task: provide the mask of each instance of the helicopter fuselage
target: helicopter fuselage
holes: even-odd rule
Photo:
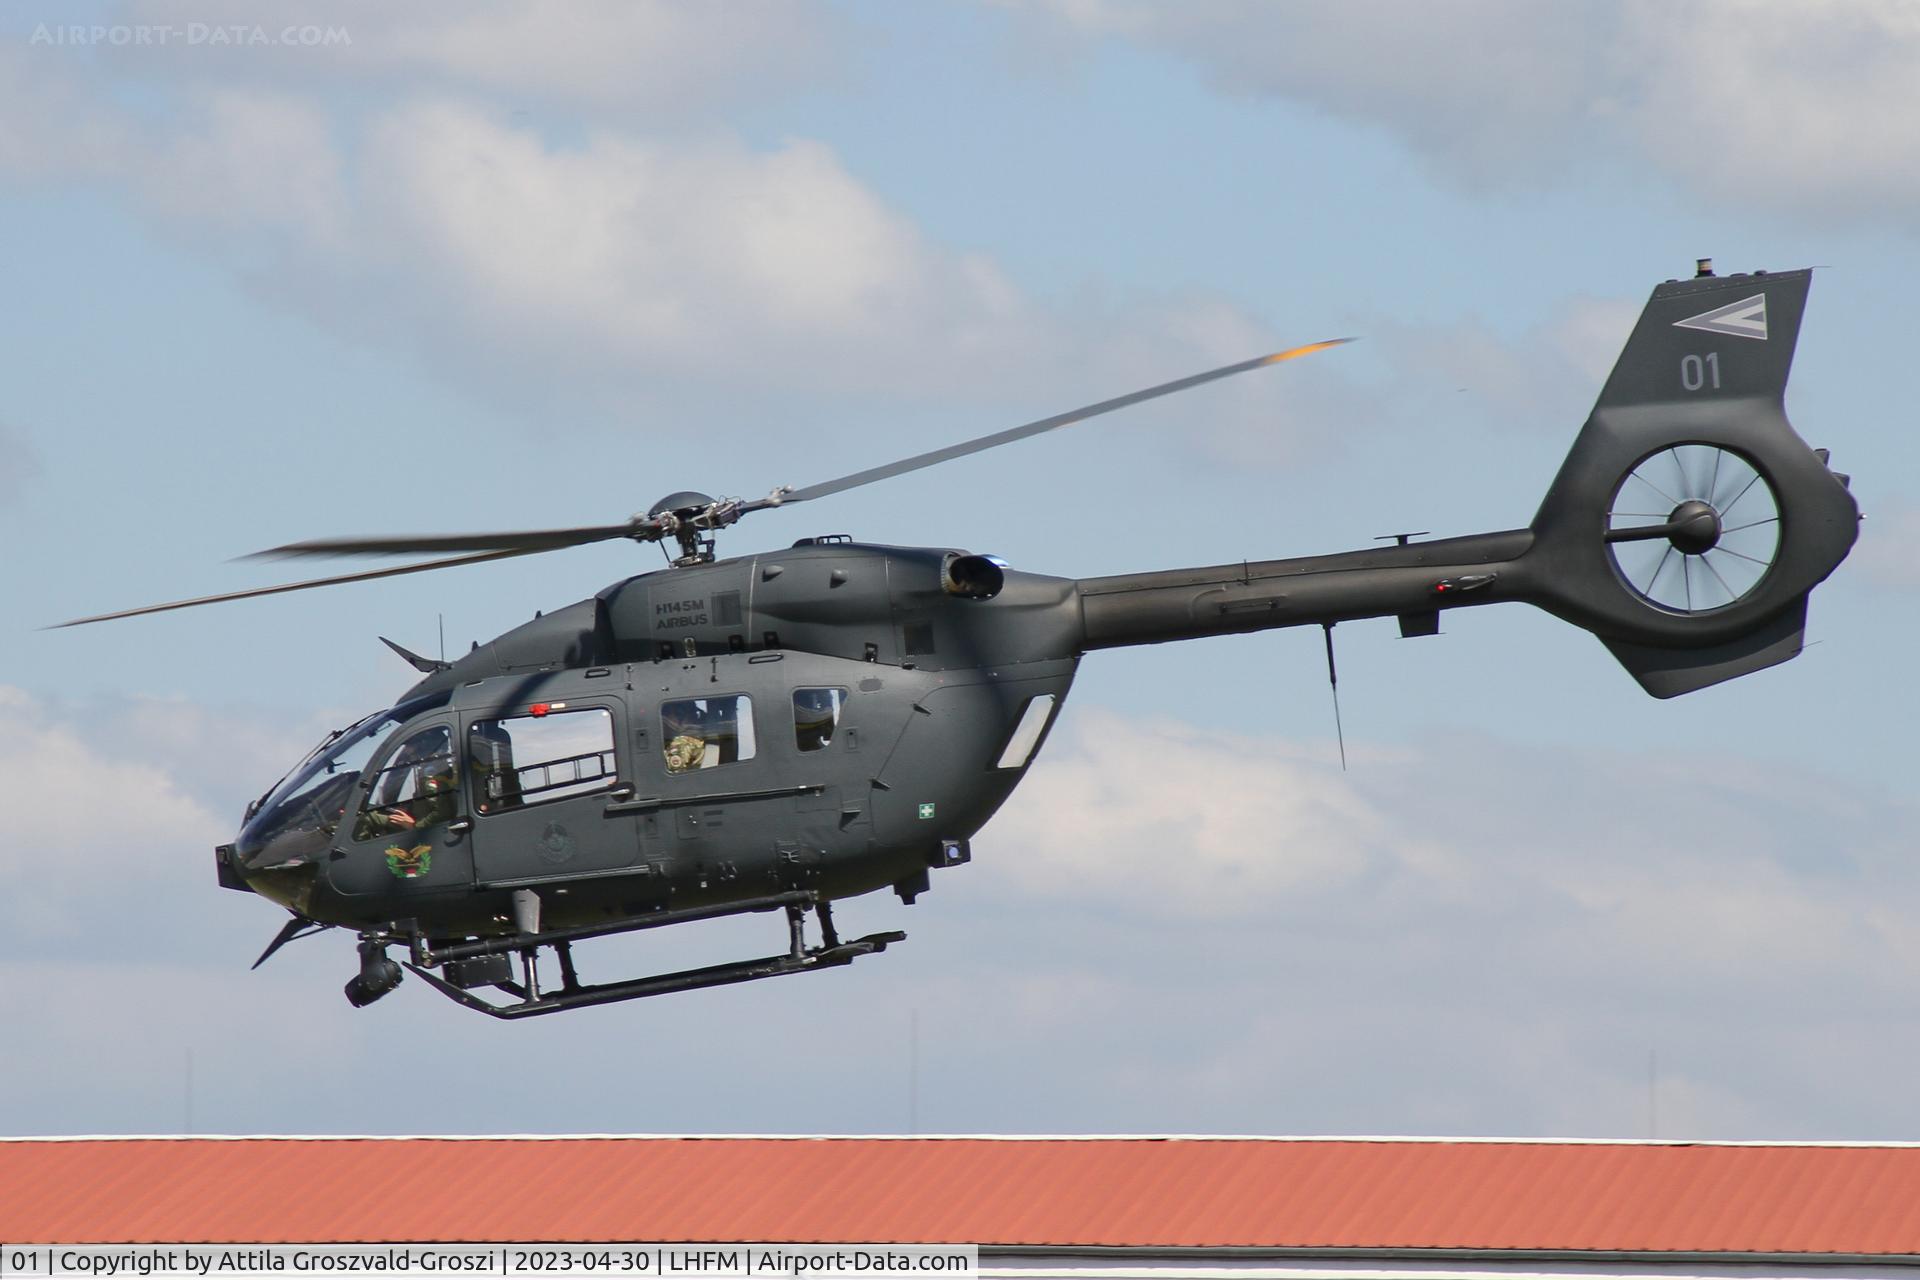
[[[967,859],[969,841],[1023,776],[1071,683],[1080,651],[1080,611],[1073,581],[1011,572],[958,552],[819,541],[774,554],[641,575],[515,629],[427,676],[402,698],[366,763],[314,804],[282,786],[259,804],[224,860],[223,881],[252,888],[315,921],[365,927],[407,919],[436,937],[508,930],[514,889],[537,889],[548,925],[566,925],[804,889],[831,900],[894,885],[910,902],[929,870]],[[418,790],[408,771],[448,779],[453,799],[429,820],[402,827],[379,821],[384,802]],[[435,750],[404,757],[408,743],[424,740]]]

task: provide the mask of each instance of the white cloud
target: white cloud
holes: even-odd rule
[[[723,131],[665,133],[616,127],[554,132],[472,97],[437,94],[348,111],[319,91],[266,85],[212,56],[189,57],[164,113],[137,114],[117,102],[112,82],[43,50],[0,52],[19,72],[20,111],[0,114],[0,172],[28,181],[94,181],[125,192],[146,213],[246,280],[257,293],[369,344],[413,350],[463,384],[509,395],[575,398],[644,421],[688,388],[726,387],[729,394],[984,397],[1050,408],[1233,360],[1313,335],[1275,335],[1231,299],[1195,292],[1111,297],[1095,289],[1046,300],[1021,287],[991,256],[935,241],[821,142],[802,138],[759,147]],[[1399,409],[1427,421],[1434,387],[1469,383],[1486,412],[1531,421],[1568,368],[1566,333],[1535,333],[1511,342],[1468,327],[1378,332],[1402,388],[1385,392],[1355,380],[1335,353],[1288,373],[1285,391],[1253,378],[1215,390],[1190,439],[1200,452],[1242,466],[1292,465],[1339,447],[1352,423],[1373,428]],[[449,51],[495,22],[520,22],[510,11],[487,9]],[[49,94],[69,107],[52,119],[25,106]],[[646,20],[683,24],[686,11],[669,7]],[[442,9],[431,21],[458,26],[467,10]],[[136,16],[161,21],[174,9],[160,4]],[[482,76],[460,87],[499,92]]]
[[[195,771],[242,770],[253,742],[233,725],[215,729],[205,716],[175,717],[178,724],[195,721],[208,730],[189,743],[177,733],[161,732],[162,715],[135,711],[111,727],[8,686],[0,686],[0,872],[8,888],[0,919],[16,935],[44,942],[105,931],[90,944],[94,955],[123,948],[130,922],[176,917],[173,906],[214,889],[212,848],[232,836],[237,809],[223,818],[185,782]]]
[[[359,212],[389,238],[392,256],[424,277],[439,305],[481,317],[502,345],[528,343],[549,354],[582,349],[609,363],[636,359],[652,366],[730,370],[775,359],[792,375],[823,364],[843,376],[861,352],[866,375],[886,380],[903,363],[923,374],[939,355],[964,359],[986,346],[1011,352],[1036,319],[1008,281],[988,261],[942,250],[849,174],[827,146],[803,140],[760,152],[728,138],[676,145],[603,133],[579,148],[555,147],[469,107],[443,103],[408,107],[382,119],[369,137],[362,182],[377,195]]]
[[[1912,208],[1920,186],[1920,12],[1899,0],[1837,0],[1816,6],[1779,1],[1758,6],[1729,0],[1704,5],[1662,6],[1643,0],[1628,11],[1626,37],[1633,52],[1650,63],[1641,91],[1622,113],[1632,138],[1664,173],[1716,196],[1818,215],[1839,214],[1916,230]]]
[[[1844,0],[1818,5],[1713,0],[1680,6],[1652,3],[1531,5],[1518,0],[1485,0],[1440,6],[1390,0],[1326,7],[1216,0],[1173,7],[1122,0],[1057,0],[1048,6],[1074,26],[1168,49],[1199,64],[1227,93],[1281,97],[1397,136],[1445,176],[1470,187],[1522,188],[1591,170],[1598,161],[1645,165],[1708,198],[1795,214],[1842,215],[1912,230],[1920,170],[1920,13],[1896,0]]]
[[[124,69],[145,73],[163,69],[189,75],[247,76],[261,83],[344,81],[492,94],[522,105],[583,105],[602,111],[645,111],[650,119],[699,113],[722,101],[757,97],[822,80],[835,72],[843,31],[834,16],[790,0],[762,0],[750,7],[707,8],[660,0],[428,0],[400,7],[371,0],[339,0],[321,9],[287,0],[135,0],[118,16],[124,21],[183,33],[162,45],[108,47],[105,51]],[[249,33],[249,41],[226,46],[192,38],[195,28],[234,27]],[[281,32],[310,26],[335,35],[280,42]]]
[[[1449,933],[1477,917],[1518,936],[1582,934],[1631,942],[1723,977],[1735,975],[1757,950],[1816,968],[1874,956],[1896,963],[1895,938],[1872,921],[1883,902],[1869,884],[1888,874],[1920,890],[1886,834],[1863,830],[1853,802],[1833,789],[1812,790],[1736,760],[1635,759],[1595,752],[1537,756],[1492,742],[1435,744],[1419,751],[1359,754],[1346,774],[1325,746],[1229,735],[1171,722],[1141,724],[1096,711],[1069,720],[1071,745],[1054,747],[990,832],[1023,851],[1000,862],[1026,891],[1084,896],[1141,910],[1218,916],[1374,913],[1419,929],[1444,916]],[[1793,802],[1785,817],[1769,813],[1784,790]],[[1841,846],[1813,857],[1809,837]]]
[[[672,137],[605,129],[563,139],[463,98],[418,99],[352,116],[299,93],[210,81],[180,90],[164,125],[122,112],[97,85],[69,120],[0,127],[0,168],[21,179],[102,181],[122,188],[149,215],[239,274],[270,300],[305,311],[362,341],[411,347],[471,385],[475,381],[606,400],[631,416],[634,404],[686,385],[756,386],[869,396],[1020,396],[1045,406],[1063,393],[1112,392],[1233,360],[1279,345],[1243,309],[1214,295],[1042,301],[1022,289],[990,256],[940,244],[849,170],[830,146],[804,138],[759,148],[723,131]],[[1213,416],[1215,439],[1255,415],[1269,444],[1291,436],[1271,429],[1271,391]]]
[[[1045,894],[1084,890],[1149,908],[1202,916],[1272,911],[1275,904],[1322,899],[1370,871],[1378,856],[1382,821],[1352,790],[1339,786],[1322,755],[1287,743],[1215,734],[1170,721],[1132,725],[1104,712],[1075,718],[1075,745],[1060,758],[1051,758],[993,828],[996,839],[1010,836],[1024,851],[1009,860],[1012,877],[1026,890]]]
[[[1131,724],[1108,714],[1082,714],[1065,749],[1055,746],[991,830],[998,868],[1028,890],[1156,913],[1174,911],[1232,921],[1264,916],[1324,938],[1356,921],[1376,921],[1436,956],[1463,956],[1492,937],[1546,969],[1587,969],[1590,951],[1634,956],[1624,977],[1637,984],[1677,965],[1705,982],[1743,984],[1766,968],[1777,983],[1807,983],[1849,973],[1882,989],[1920,979],[1919,957],[1887,919],[1889,903],[1920,890],[1894,831],[1861,815],[1884,811],[1885,799],[1721,758],[1707,762],[1586,752],[1530,752],[1488,741],[1441,743],[1399,754],[1357,754],[1351,773],[1339,772],[1325,748],[1223,735],[1174,723]]]
[[[1367,3],[1329,7],[1218,0],[1173,8],[1130,0],[1061,0],[1052,6],[1075,25],[1169,48],[1200,63],[1224,91],[1240,95],[1273,95],[1299,99],[1331,114],[1400,131],[1419,149],[1477,177],[1497,174],[1518,156],[1543,156],[1579,127],[1592,108],[1584,96],[1607,46],[1596,39],[1594,5],[1561,5],[1541,13],[1516,0],[1476,0],[1442,7],[1412,3]]]
[[[103,99],[99,81],[87,69],[46,49],[15,41],[0,42],[0,176],[31,181],[91,180],[111,174],[114,164],[135,145],[129,120]]]
[[[232,90],[190,93],[187,108],[194,125],[121,158],[126,172],[137,180],[139,195],[159,216],[189,225],[210,239],[251,233],[304,258],[333,258],[351,251],[350,235],[366,229],[352,225],[348,173],[328,114],[312,102],[285,95]]]
[[[280,302],[304,308],[361,337],[410,343],[472,376],[473,367],[550,386],[579,378],[628,391],[678,379],[738,381],[742,368],[789,386],[930,393],[1061,385],[1124,386],[1140,378],[1139,352],[1171,374],[1245,356],[1272,343],[1239,309],[1216,298],[1146,299],[1068,315],[1025,294],[989,256],[939,245],[852,173],[828,145],[803,138],[758,148],[722,131],[687,138],[602,128],[562,139],[467,98],[420,98],[353,116],[311,95],[210,77],[187,82],[162,123],[116,105],[104,81],[20,49],[1,55],[30,82],[0,133],[0,171],[27,181],[99,181],[124,189],[142,208]],[[50,94],[73,108],[52,119],[25,106]]]
[[[65,878],[79,861],[97,876],[137,876],[152,865],[152,846],[185,843],[210,845],[222,825],[195,800],[181,791],[161,763],[102,751],[88,743],[57,713],[18,688],[0,687],[0,839],[0,867],[13,883],[33,882],[53,868],[55,879]]]
[[[85,734],[91,741],[112,743],[117,753],[148,761],[162,762],[175,787],[218,813],[229,839],[247,802],[259,795],[304,756],[329,730],[350,724],[358,714],[337,711],[319,716],[200,706],[183,698],[142,696],[91,713]]]
[[[1092,284],[1060,299],[1035,296],[990,255],[934,239],[823,142],[803,137],[753,144],[664,103],[703,103],[817,74],[853,36],[815,9],[779,4],[736,10],[594,1],[580,4],[348,5],[325,17],[350,31],[350,43],[333,48],[209,47],[0,48],[0,135],[0,175],[29,183],[97,183],[242,278],[256,294],[371,346],[415,352],[466,387],[550,405],[557,397],[632,419],[666,418],[687,392],[779,400],[793,394],[1015,400],[1046,410],[1271,350],[1303,335],[1273,335],[1242,306],[1213,292],[1108,295]],[[1196,442],[1244,464],[1291,460],[1355,394],[1310,390],[1316,372],[1276,428],[1272,387],[1221,389]],[[274,31],[316,18],[293,5],[140,0],[114,16],[159,27],[236,23]],[[589,123],[518,109],[521,92],[590,109]],[[344,92],[376,81],[391,93]]]

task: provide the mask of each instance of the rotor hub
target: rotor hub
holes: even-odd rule
[[[1668,537],[1673,548],[1689,555],[1700,555],[1718,545],[1722,531],[1722,522],[1718,512],[1707,502],[1697,499],[1689,499],[1678,504],[1669,515],[1668,520],[1673,529]]]
[[[668,495],[656,502],[647,512],[648,519],[656,519],[665,514],[671,513],[683,516],[702,512],[714,505],[715,499],[709,495],[695,491],[680,491]]]
[[[1669,445],[1646,455],[1619,482],[1607,513],[1604,538],[1613,566],[1629,589],[1656,609],[1684,615],[1708,614],[1740,603],[1758,589],[1781,553],[1782,510],[1771,482],[1747,456],[1725,446],[1691,442]]]

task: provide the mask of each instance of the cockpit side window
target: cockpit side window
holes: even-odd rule
[[[395,832],[424,832],[452,820],[458,813],[458,775],[449,726],[441,725],[424,729],[408,737],[369,778],[355,831],[356,839],[368,839]]]

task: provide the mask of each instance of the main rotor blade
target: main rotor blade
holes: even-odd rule
[[[213,595],[69,620],[44,629],[56,629],[235,600],[413,573],[538,553],[552,548],[535,547],[531,548],[503,550],[253,589]]]
[[[1212,381],[1310,354],[1354,340],[1339,338],[1309,344],[1183,378],[964,442],[797,490],[781,496],[778,501],[759,500],[745,505],[750,509],[789,504],[834,494],[1019,440]]]
[[[636,534],[650,527],[648,521],[629,521],[616,525],[494,533],[317,539],[292,543],[249,554],[240,559],[276,559],[505,550],[526,553],[559,549]]]

